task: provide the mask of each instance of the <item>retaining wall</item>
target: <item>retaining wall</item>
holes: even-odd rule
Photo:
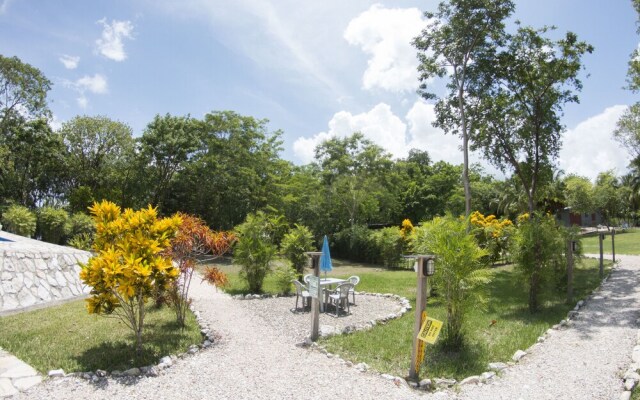
[[[90,252],[81,251],[73,248],[55,245],[34,240],[0,231],[0,313],[18,310],[74,298],[87,294],[91,290],[80,282],[79,275],[80,269],[78,262],[86,262],[91,256]]]

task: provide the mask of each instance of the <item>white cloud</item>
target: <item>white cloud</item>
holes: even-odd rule
[[[75,86],[82,92],[87,91],[97,94],[103,94],[107,93],[108,89],[107,80],[103,75],[99,74],[95,74],[92,76],[84,76],[75,82]]]
[[[567,174],[573,173],[593,179],[597,177],[598,173],[611,169],[615,170],[619,174],[624,173],[630,160],[628,152],[615,141],[612,134],[615,129],[616,123],[628,106],[616,105],[607,108],[599,114],[591,117],[580,123],[574,128],[567,131],[564,136],[562,149],[559,156],[559,166]]]
[[[415,90],[418,84],[418,79],[416,51],[411,42],[427,24],[418,8],[398,9],[389,9],[376,4],[352,20],[344,32],[344,38],[352,45],[360,46],[364,52],[371,56],[368,62],[368,66],[363,76],[363,88],[368,89],[379,88],[396,92]]]
[[[432,124],[436,119],[435,106],[420,100],[415,102],[411,109],[407,113],[406,117],[409,127],[409,138],[408,149],[415,148],[428,151],[433,161],[438,161],[442,160],[454,164],[460,164],[463,160],[462,153],[460,149],[461,141],[459,137],[454,135],[447,135],[439,128],[435,128]]]
[[[108,85],[106,77],[100,74],[95,74],[92,76],[86,75],[75,81],[67,81],[63,82],[64,85],[71,88],[76,91],[79,95],[76,100],[79,106],[84,109],[88,106],[88,99],[85,94],[88,92],[95,94],[104,94],[108,93]]]
[[[302,162],[307,163],[313,161],[314,150],[316,146],[328,139],[335,137],[347,137],[356,132],[362,133],[365,137],[386,150],[396,157],[406,156],[406,124],[392,112],[390,106],[384,103],[380,103],[367,112],[354,115],[346,111],[341,111],[335,114],[329,122],[329,132],[321,132],[310,138],[298,138],[294,143],[294,153]]]
[[[109,59],[116,61],[124,61],[127,57],[124,48],[123,39],[125,38],[132,39],[133,25],[130,21],[119,21],[113,20],[110,25],[105,18],[96,22],[103,25],[103,30],[101,38],[96,40],[96,44],[98,52]]]
[[[73,69],[77,68],[78,64],[79,64],[80,58],[79,56],[73,56],[67,55],[65,54],[59,58],[59,61],[63,64],[65,68],[69,69]]]

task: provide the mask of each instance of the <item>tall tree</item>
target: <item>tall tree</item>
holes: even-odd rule
[[[478,129],[472,132],[472,148],[481,150],[485,158],[503,171],[511,170],[524,190],[531,219],[528,223],[534,233],[545,227],[546,220],[536,212],[539,188],[552,180],[554,164],[561,146],[561,134],[564,128],[560,121],[564,104],[578,101],[577,91],[581,90],[582,84],[578,76],[582,68],[581,59],[584,54],[592,52],[592,46],[578,40],[577,36],[569,31],[563,39],[555,41],[545,38],[548,28],[536,29],[519,26],[516,33],[508,36],[505,47],[501,48],[494,61],[478,60],[473,69],[480,79],[476,79],[470,92],[480,99],[482,106],[472,109],[478,120]],[[545,270],[549,264],[545,257],[554,253],[544,246],[555,244],[540,237],[533,237],[533,241],[524,243],[532,262],[522,266],[529,288],[529,310],[534,313],[539,308],[538,295]]]
[[[465,196],[465,215],[469,216],[471,212],[471,188],[469,176],[469,135],[474,129],[474,121],[467,111],[470,99],[466,90],[472,77],[468,72],[469,67],[481,59],[492,58],[494,46],[501,41],[504,34],[504,20],[515,10],[512,0],[449,0],[439,4],[437,13],[425,12],[425,15],[430,21],[427,27],[413,43],[418,50],[420,81],[420,93],[426,99],[434,99],[435,95],[428,86],[434,77],[449,76],[448,88],[449,94],[438,101],[436,108],[437,120],[434,125],[454,134],[459,134],[462,138],[462,148],[464,161],[463,170],[463,181]]]
[[[567,206],[571,207],[571,211],[581,214],[594,212],[594,207],[593,186],[588,178],[575,175],[569,175],[564,179],[565,184],[566,200]]]
[[[127,180],[131,178],[131,166],[134,143],[132,136],[131,128],[122,122],[112,120],[103,116],[78,116],[63,124],[60,131],[67,149],[66,161],[69,177],[68,184],[68,196],[73,196],[74,192],[88,190],[95,200],[107,199],[128,206],[126,186]]]
[[[0,54],[0,127],[3,131],[10,121],[23,118],[28,120],[35,119],[42,117],[49,118],[50,112],[47,106],[46,96],[51,87],[51,82],[44,76],[40,70],[22,61],[16,57],[5,57]]]
[[[577,36],[569,31],[563,39],[555,41],[541,36],[548,32],[549,28],[535,29],[528,27],[519,27],[516,33],[508,37],[508,43],[492,62],[478,61],[473,72],[483,76],[470,91],[481,100],[482,106],[472,109],[478,123],[471,137],[473,149],[480,150],[486,159],[504,172],[510,169],[523,186],[527,199],[529,212],[535,211],[537,192],[545,177],[552,179],[553,163],[561,147],[561,135],[564,128],[560,121],[565,103],[578,102],[576,92],[581,90],[582,84],[578,76],[582,68],[581,57],[593,51],[592,46],[578,40]]]

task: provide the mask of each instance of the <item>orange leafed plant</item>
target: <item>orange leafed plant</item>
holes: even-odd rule
[[[225,273],[216,267],[207,267],[203,276],[203,280],[217,287],[225,288],[229,284],[227,276]]]
[[[171,246],[166,252],[177,264],[181,275],[168,292],[175,307],[177,320],[180,325],[184,327],[186,311],[190,303],[188,296],[189,289],[195,266],[199,263],[211,260],[226,253],[236,240],[235,234],[228,232],[216,232],[211,230],[203,220],[194,216],[182,213],[175,214],[182,222],[175,237],[171,241]]]

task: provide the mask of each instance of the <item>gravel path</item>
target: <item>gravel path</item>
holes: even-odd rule
[[[15,398],[20,399],[101,399],[110,398],[143,399],[326,399],[331,398],[368,399],[378,398],[399,399],[514,399],[532,400],[555,399],[618,399],[622,390],[622,375],[631,362],[631,353],[636,342],[637,320],[640,315],[640,289],[637,284],[640,272],[640,257],[621,256],[621,265],[593,298],[580,311],[579,316],[570,328],[554,331],[517,364],[508,368],[490,384],[464,386],[460,390],[427,394],[396,384],[373,373],[362,373],[335,358],[329,358],[321,353],[293,346],[305,336],[310,322],[309,313],[290,313],[295,299],[234,300],[208,286],[193,282],[192,296],[203,319],[220,334],[222,339],[213,347],[180,360],[155,378],[138,378],[134,382],[110,378],[95,384],[73,377],[53,379]],[[337,319],[323,314],[321,325],[355,324],[397,311],[398,304],[388,299],[359,296],[351,317]],[[376,302],[374,307],[367,307],[368,301]]]

